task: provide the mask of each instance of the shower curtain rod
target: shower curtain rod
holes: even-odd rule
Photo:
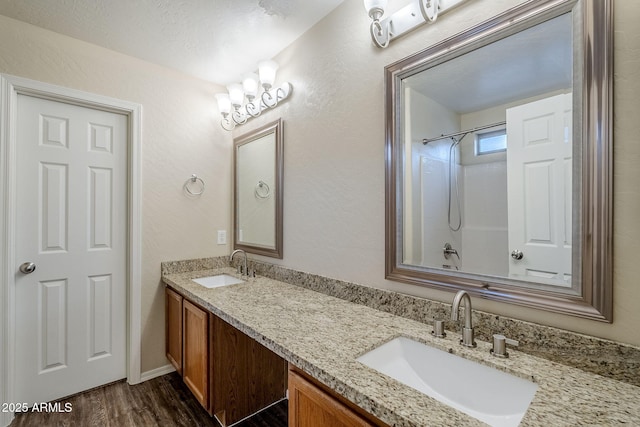
[[[449,138],[478,131],[481,130],[499,126],[505,125],[507,121],[503,121],[487,125],[481,126],[466,130],[452,133],[446,135],[442,135],[438,137],[423,139],[422,142],[425,145],[431,142]]]

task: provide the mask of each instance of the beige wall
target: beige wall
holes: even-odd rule
[[[285,120],[284,260],[266,260],[304,271],[448,302],[453,295],[384,280],[384,154],[383,67],[519,3],[515,0],[475,0],[440,17],[436,25],[426,26],[394,42],[385,51],[374,47],[369,39],[368,22],[361,0],[348,0],[276,58],[281,67],[279,81],[290,80],[295,90],[283,105],[234,130],[234,137],[281,117]],[[219,88],[214,85],[101,48],[11,20],[0,16],[0,72],[7,73],[143,104],[143,199],[142,370],[148,370],[165,365],[163,302],[159,268],[160,261],[228,254],[231,247],[215,245],[215,231],[230,227],[231,137],[218,126],[213,95]],[[494,313],[639,345],[640,303],[640,263],[635,259],[640,250],[640,144],[636,143],[640,128],[637,118],[640,95],[640,33],[634,21],[640,14],[640,2],[615,0],[616,47],[615,52],[615,233],[614,324],[606,324],[475,299],[475,307]],[[186,198],[180,187],[193,172],[203,177],[208,186],[202,198]]]
[[[451,301],[452,294],[384,280],[384,155],[383,68],[387,65],[520,3],[516,0],[475,0],[441,16],[436,25],[423,27],[392,43],[384,51],[373,46],[368,34],[368,19],[360,0],[347,0],[342,5],[276,58],[281,66],[279,79],[289,79],[295,88],[289,101],[277,109],[285,122],[285,158],[284,259],[279,264],[305,271],[444,301]],[[640,281],[640,263],[635,258],[640,252],[640,146],[637,142],[640,127],[637,119],[640,95],[640,31],[634,21],[640,14],[640,2],[615,0],[615,149],[614,324],[608,324],[481,300],[474,300],[475,307],[486,311],[620,341],[640,345]],[[261,123],[264,117],[235,131],[239,134]]]
[[[213,96],[218,88],[213,85],[158,66],[0,16],[0,72],[139,103],[142,107],[142,235],[142,372],[167,364],[164,354],[164,298],[160,278],[160,261],[229,254],[230,245],[216,246],[216,229],[229,229],[230,207],[231,140],[229,134],[221,130]],[[206,183],[206,190],[200,198],[187,198],[181,187],[192,173],[198,174]]]

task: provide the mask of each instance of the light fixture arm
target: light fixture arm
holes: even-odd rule
[[[234,129],[236,124],[235,123],[230,117],[228,113],[224,113],[221,121],[221,125],[225,130],[230,131]]]
[[[288,97],[292,89],[291,83],[285,82],[280,87],[273,89],[264,91],[261,96],[262,104],[265,108],[273,108],[278,105],[279,102]]]
[[[381,48],[386,48],[389,43],[391,38],[391,34],[389,29],[390,25],[382,25],[379,20],[372,20],[370,27],[370,31],[372,39],[377,46]]]
[[[420,0],[419,2],[422,15],[426,22],[431,22],[431,23],[435,22],[438,16],[440,4],[440,0]]]
[[[235,109],[231,114],[231,117],[236,124],[241,125],[246,123],[248,118],[248,117],[243,108],[242,109],[238,108],[239,109]]]
[[[254,118],[257,117],[261,114],[262,110],[261,102],[256,104],[255,102],[252,102],[247,104],[245,108],[246,108],[247,114]]]

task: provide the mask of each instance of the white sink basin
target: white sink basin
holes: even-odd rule
[[[235,284],[243,283],[244,281],[230,275],[224,274],[220,274],[218,275],[205,277],[194,279],[192,281],[201,285],[208,288],[215,288]]]
[[[403,337],[399,337],[378,347],[358,358],[358,361],[411,387],[492,426],[517,426],[520,422],[533,398],[538,387],[535,383]]]

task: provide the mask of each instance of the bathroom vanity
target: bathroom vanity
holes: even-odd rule
[[[356,359],[396,337],[403,337],[535,383],[539,387],[519,425],[528,426],[631,423],[640,421],[639,387],[513,350],[509,351],[511,357],[503,359],[491,356],[489,343],[477,339],[477,348],[466,348],[459,344],[460,330],[448,330],[445,338],[431,336],[431,326],[305,288],[310,280],[300,273],[300,286],[261,276],[242,279],[244,283],[208,289],[194,282],[194,278],[224,274],[240,277],[232,267],[199,267],[173,272],[163,271],[163,281],[167,285],[168,305],[178,303],[172,292],[182,296],[183,314],[183,349],[191,345],[184,325],[185,301],[198,307],[208,315],[208,326],[194,327],[194,331],[207,329],[209,358],[208,381],[210,397],[202,404],[213,414],[225,408],[214,404],[216,394],[228,394],[216,378],[230,360],[238,372],[245,372],[260,384],[266,385],[279,379],[276,393],[270,395],[273,402],[284,395],[285,361],[288,362],[289,426],[302,425],[304,419],[346,417],[352,425],[422,426],[427,425],[484,425],[481,421],[369,367]],[[276,374],[267,369],[251,370],[252,363],[234,355],[236,348],[228,344],[216,349],[217,329],[221,327],[237,340],[262,351],[274,360],[267,367],[278,366]],[[189,351],[182,351],[182,373],[189,378]],[[242,377],[238,375],[238,382],[224,385],[233,393],[242,393]],[[465,388],[464,381],[454,373],[450,383]],[[179,347],[169,336],[168,353]],[[167,331],[179,329],[169,319]],[[179,313],[175,307],[167,313]],[[174,354],[169,360],[181,357]]]
[[[248,336],[169,287],[165,288],[166,343],[166,355],[200,404],[224,426],[233,424],[285,398],[288,381],[290,400],[291,426],[324,426],[329,422],[337,422],[355,426],[386,425],[321,384],[291,364],[288,369],[284,360]]]
[[[166,352],[168,358],[201,405],[224,426],[230,425],[284,398],[286,393],[286,383],[287,367],[283,359],[204,308],[168,286],[165,290],[166,296]]]

